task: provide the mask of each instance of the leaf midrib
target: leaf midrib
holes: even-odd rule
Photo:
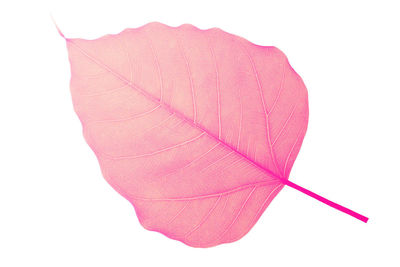
[[[162,102],[156,97],[150,94],[144,90],[122,76],[105,64],[96,59],[90,55],[83,49],[78,45],[71,39],[66,38],[67,43],[74,45],[80,52],[90,60],[113,75],[120,80],[130,87],[138,92],[151,101],[159,105],[170,113],[186,122],[191,126],[196,128],[205,133],[210,137],[236,153],[242,158],[263,172],[276,179],[282,182],[285,179],[280,177],[251,159],[246,155],[235,149],[235,148],[221,140],[209,131],[198,124],[189,119],[183,114],[177,110]]]

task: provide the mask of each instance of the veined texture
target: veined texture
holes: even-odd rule
[[[291,67],[285,55],[278,48],[255,45],[242,38],[217,29],[201,30],[189,24],[174,28],[158,23],[151,23],[136,29],[128,29],[118,34],[104,36],[95,40],[66,39],[71,67],[71,90],[74,108],[82,123],[85,139],[97,156],[104,176],[108,183],[133,204],[141,224],[147,229],[156,231],[194,247],[208,247],[238,240],[250,230],[270,203],[283,187],[282,180],[288,179],[290,171],[298,153],[307,128],[308,114],[307,91],[302,80]]]

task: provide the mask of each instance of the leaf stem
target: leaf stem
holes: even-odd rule
[[[368,222],[369,218],[358,213],[345,207],[327,199],[315,193],[296,184],[286,179],[281,179],[282,183],[297,190],[326,204],[334,208],[351,216],[366,223]]]

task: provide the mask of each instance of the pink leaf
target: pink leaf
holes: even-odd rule
[[[85,139],[97,156],[104,176],[110,185],[133,204],[141,224],[147,229],[156,231],[194,247],[208,247],[237,240],[249,231],[285,184],[304,192],[328,204],[326,200],[288,181],[289,174],[300,148],[307,128],[308,114],[307,91],[302,80],[291,67],[285,55],[277,48],[254,45],[246,40],[218,29],[201,30],[190,25],[185,25],[175,28],[158,23],[151,23],[136,29],[128,29],[116,35],[107,35],[95,40],[71,39],[66,38],[71,68],[71,90],[74,108],[82,123]]]

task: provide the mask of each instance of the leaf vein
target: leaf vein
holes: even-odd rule
[[[220,195],[224,196],[233,193],[252,187],[260,187],[269,185],[277,183],[279,181],[273,180],[269,180],[271,181],[265,181],[252,183],[236,187],[236,188],[231,189],[221,192],[210,194],[201,195],[188,197],[172,198],[146,198],[130,196],[135,200],[150,201],[183,201],[198,200],[210,198],[219,196]]]
[[[257,186],[254,186],[252,190],[249,194],[244,202],[240,208],[238,212],[231,223],[230,224],[224,231],[217,240],[218,240],[222,239],[225,235],[231,228],[237,220],[238,219],[240,215],[247,203],[250,198],[254,192],[256,190]]]
[[[295,109],[296,108],[296,104],[292,107],[291,111],[290,115],[289,115],[284,124],[280,130],[276,137],[272,143],[272,146],[274,146],[274,145],[279,138],[283,132],[283,131],[287,125],[289,121],[292,117]]]
[[[220,93],[220,84],[218,67],[217,60],[215,55],[214,50],[211,44],[209,38],[208,40],[208,44],[212,57],[214,63],[216,78],[216,83],[217,99],[217,103],[218,121],[218,139],[221,139],[222,126],[221,121],[221,112]]]
[[[252,68],[254,74],[256,79],[261,100],[265,116],[266,132],[269,149],[270,155],[272,159],[274,165],[278,173],[281,174],[281,172],[278,166],[273,148],[272,146],[270,134],[269,117],[266,105],[264,100],[264,96],[262,90],[262,86],[260,82],[258,77],[258,73],[254,62],[251,56],[246,49],[243,44],[242,47],[246,54],[251,64]]]
[[[192,98],[193,108],[193,121],[196,125],[197,121],[197,113],[196,98],[195,94],[194,87],[193,79],[189,63],[186,53],[185,53],[180,41],[179,37],[177,37],[177,41],[179,49],[183,58],[185,62],[186,68],[188,74],[190,85]]]
[[[222,196],[221,193],[216,201],[207,213],[197,225],[191,230],[185,234],[184,239],[186,239],[203,225],[207,220],[211,214],[215,209],[219,202]]]

